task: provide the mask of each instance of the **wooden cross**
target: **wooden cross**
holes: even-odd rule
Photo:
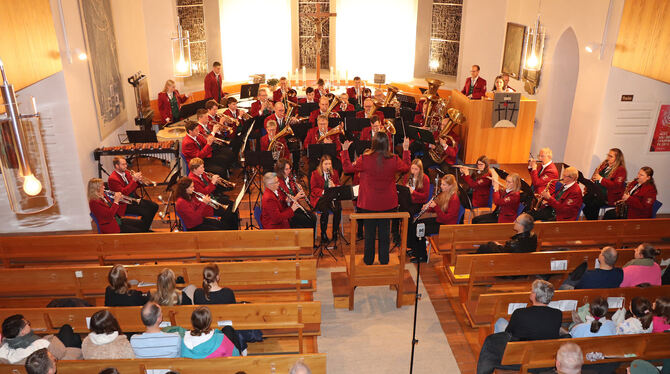
[[[316,13],[302,13],[302,15],[308,18],[314,22],[316,28],[315,33],[314,39],[316,44],[316,80],[320,79],[321,61],[321,52],[322,30],[323,24],[328,21],[330,17],[334,17],[338,14],[335,13],[323,12],[321,3],[316,4],[317,8]]]

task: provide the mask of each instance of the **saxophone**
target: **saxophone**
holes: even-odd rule
[[[627,217],[628,210],[628,206],[625,201],[622,199],[615,202],[615,209],[616,217],[620,219],[626,219]],[[632,189],[635,186],[631,184],[628,184],[624,192],[624,195],[629,194]]]

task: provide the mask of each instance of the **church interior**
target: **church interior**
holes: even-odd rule
[[[670,69],[670,2],[663,0],[0,0],[0,136],[0,165],[4,184],[0,186],[0,272],[8,284],[0,294],[0,372],[41,373],[219,372],[272,373],[498,373],[546,369],[561,373],[670,372],[670,247],[667,233],[670,228]],[[139,339],[152,333],[180,337],[175,355],[150,355]],[[114,320],[117,330],[96,331],[101,313]],[[127,355],[109,354],[110,346],[123,337]],[[604,286],[605,272],[623,275]],[[210,352],[202,351],[217,338],[223,341]],[[595,326],[583,336],[576,331],[583,325]],[[63,343],[58,352],[45,334]]]

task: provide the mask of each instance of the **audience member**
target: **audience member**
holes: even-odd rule
[[[176,285],[176,278],[174,273],[171,269],[167,268],[161,271],[157,278],[157,288],[156,293],[151,295],[151,301],[163,306],[186,305],[192,305],[193,303],[190,297],[184,292],[177,290]]]
[[[104,369],[103,370],[98,373],[100,374],[120,374],[120,372],[115,368],[112,367]]]
[[[610,246],[607,246],[602,249],[598,257],[599,268],[588,270],[584,273],[579,281],[575,286],[575,289],[592,289],[615,288],[619,287],[624,277],[623,269],[614,267],[618,257],[617,250]]]
[[[116,359],[135,358],[133,350],[127,338],[122,332],[116,319],[108,310],[101,310],[93,314],[90,320],[90,332],[84,340],[82,344],[82,353],[84,359]]]
[[[218,266],[213,263],[209,263],[203,270],[203,287],[196,290],[194,294],[194,302],[196,305],[211,304],[232,304],[236,303],[235,297],[233,292],[231,289],[224,287],[220,287],[218,283],[220,279]]]
[[[654,314],[653,321],[653,332],[662,332],[670,330],[670,297],[661,297],[657,298],[653,305],[653,310]]]
[[[235,347],[232,341],[230,340],[219,330],[211,328],[212,318],[210,310],[204,306],[196,308],[193,312],[191,318],[192,330],[185,332],[182,343],[181,350],[182,357],[193,358],[195,359],[204,358],[239,356],[239,352]]]
[[[480,246],[476,253],[512,253],[535,252],[537,245],[537,236],[532,232],[534,225],[534,219],[528,214],[524,213],[519,215],[514,222],[514,229],[517,233],[510,238],[504,245],[497,242],[489,242]]]
[[[47,348],[42,348],[35,351],[28,356],[25,363],[25,367],[27,374],[55,374],[57,369],[57,361],[55,357],[49,352]]]
[[[143,306],[141,313],[141,319],[146,328],[145,333],[133,335],[129,341],[137,358],[171,358],[180,357],[181,339],[178,333],[166,333],[161,331],[160,325],[162,321],[162,312],[160,306],[154,302],[149,302]]]
[[[24,319],[24,315],[19,314],[7,317],[2,324],[2,344],[0,347],[0,363],[19,364],[24,364],[29,355],[38,350],[45,348],[49,350],[56,359],[62,359],[73,360],[81,358],[81,350],[70,343],[76,341],[74,334],[70,325],[63,325],[60,330],[57,336],[51,335],[41,337],[35,334],[31,327],[30,322]]]
[[[634,297],[630,303],[628,312],[623,308],[619,310],[612,316],[612,320],[617,326],[617,335],[631,334],[650,333],[653,331],[653,318],[652,307],[650,301],[643,297]]]
[[[535,280],[532,285],[530,296],[530,300],[533,305],[529,307],[516,309],[513,313],[504,331],[511,334],[514,339],[521,340],[538,340],[555,339],[559,338],[559,332],[562,321],[562,311],[548,306],[554,294],[554,288],[552,284],[543,280]],[[502,331],[503,322],[499,320],[496,324],[496,331]]]
[[[561,345],[556,354],[556,371],[560,374],[580,374],[584,360],[582,351],[579,345],[570,342]]]
[[[291,368],[289,374],[311,374],[311,371],[307,365],[301,360],[298,360]]]
[[[638,246],[635,250],[634,259],[626,263],[623,267],[623,280],[619,287],[633,287],[646,283],[653,286],[660,286],[662,272],[659,265],[654,259],[660,252],[655,249],[651,244],[643,243]]]
[[[122,265],[116,265],[109,271],[108,278],[110,286],[107,287],[105,291],[105,306],[139,306],[143,305],[148,301],[148,297],[143,295],[141,291],[131,289],[127,279],[127,273],[125,267]]]
[[[654,365],[647,361],[639,359],[635,359],[637,360],[632,361],[630,367],[627,368],[627,373],[632,374],[657,374],[659,373],[658,369]]]
[[[616,335],[616,326],[613,321],[607,319],[608,305],[606,299],[599,297],[590,302],[589,307],[590,315],[586,316],[586,321],[575,326],[571,329],[570,334],[573,338],[577,338],[601,336],[607,336]]]

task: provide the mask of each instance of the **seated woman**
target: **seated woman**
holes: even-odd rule
[[[634,297],[630,303],[628,312],[623,308],[619,310],[612,316],[612,320],[617,326],[617,335],[650,333],[654,330],[652,325],[653,319],[652,306],[649,300],[643,297]]]
[[[183,177],[177,182],[176,190],[177,200],[175,206],[176,213],[182,221],[188,231],[209,231],[222,230],[226,229],[225,225],[220,221],[210,217],[214,214],[214,210],[210,204],[214,204],[208,194],[201,197],[194,196],[194,185],[193,180],[187,177]]]
[[[653,321],[653,332],[664,332],[670,330],[670,297],[659,297],[653,304],[653,310],[654,314]]]
[[[321,243],[324,244],[331,241],[327,234],[328,218],[331,211],[333,215],[332,228],[332,241],[336,242],[341,218],[342,207],[340,201],[326,200],[321,201],[321,198],[327,188],[336,187],[340,185],[339,173],[334,169],[331,156],[326,154],[322,156],[318,165],[311,175],[310,182],[311,190],[310,196],[311,204],[319,211],[321,211],[320,219]]]
[[[583,199],[584,207],[583,212],[586,218],[590,220],[597,220],[600,207],[607,205],[612,206],[622,198],[627,174],[623,152],[617,148],[611,148],[608,153],[605,160],[595,169],[592,179],[595,183],[599,193],[597,194],[587,192]]]
[[[150,300],[162,306],[187,305],[192,305],[193,303],[187,294],[176,289],[176,278],[174,273],[171,269],[167,268],[162,270],[157,277],[157,288],[155,293],[150,296]]]
[[[195,290],[194,295],[194,304],[198,305],[209,304],[235,304],[236,300],[233,292],[230,288],[224,287],[220,287],[218,283],[220,281],[219,268],[216,264],[210,263],[203,268],[203,287]]]
[[[167,80],[163,90],[158,95],[158,106],[161,119],[163,125],[177,121],[181,118],[179,116],[180,107],[187,99],[187,95],[180,95],[178,91],[175,88],[175,82],[172,80]]]
[[[401,180],[400,185],[407,187],[410,190],[408,195],[403,188],[398,190],[399,211],[407,211],[410,215],[410,223],[413,218],[418,213],[429,198],[430,182],[428,175],[424,173],[422,160],[417,158],[413,160],[410,166],[410,171]],[[400,229],[400,219],[394,219],[392,222],[392,234],[394,243],[398,245],[401,240]]]
[[[146,228],[142,220],[121,218],[117,213],[123,195],[119,192],[115,192],[113,196],[113,201],[111,202],[106,198],[103,180],[98,178],[91,178],[88,183],[88,193],[89,207],[91,212],[97,221],[101,233],[127,233],[146,232]]]
[[[489,242],[480,246],[476,253],[515,253],[534,252],[537,247],[537,236],[532,232],[534,225],[534,219],[528,214],[524,213],[519,215],[514,222],[514,229],[517,233],[504,243],[504,245],[497,242]]]
[[[484,223],[513,223],[517,216],[518,209],[520,202],[520,195],[521,181],[520,176],[516,173],[512,173],[507,176],[505,186],[505,191],[499,192],[501,184],[498,182],[499,176],[493,169],[491,178],[494,181],[493,186],[494,190],[493,197],[493,201],[497,208],[491,213],[480,215],[473,218],[471,222],[475,224]]]
[[[607,319],[608,305],[607,300],[601,297],[599,297],[589,302],[589,307],[590,315],[587,317],[585,322],[575,325],[570,331],[570,335],[574,338],[579,338],[616,335],[616,326],[613,321]]]
[[[105,289],[105,306],[113,307],[116,306],[139,306],[143,305],[148,301],[148,297],[143,295],[141,291],[131,289],[127,279],[127,273],[125,268],[123,265],[117,264],[108,272],[108,281],[110,285]]]
[[[604,219],[639,219],[652,218],[653,206],[657,196],[657,189],[653,177],[654,170],[650,167],[644,166],[639,171],[635,180],[629,182],[621,199],[617,204],[625,204],[625,216],[618,216],[615,208],[605,212]]]
[[[110,311],[106,310],[101,310],[93,314],[90,320],[90,332],[86,338],[82,341],[82,355],[85,360],[92,359],[131,359],[135,358],[134,352],[126,336],[122,332],[117,321]]]
[[[275,170],[279,183],[279,190],[285,194],[292,196],[288,200],[307,201],[305,193],[295,177],[293,176],[291,163],[288,159],[280,158],[275,164]],[[292,228],[315,228],[316,218],[314,214],[307,209],[303,210],[298,208],[289,222],[289,223]]]
[[[634,287],[644,283],[654,286],[660,286],[662,273],[659,264],[655,262],[655,257],[661,253],[648,243],[642,243],[635,250],[634,258],[625,264],[623,268],[624,277],[620,287]]]
[[[472,204],[473,208],[487,207],[488,205],[491,185],[492,183],[488,156],[482,155],[477,159],[476,164],[477,170],[471,173],[469,169],[464,168],[460,168],[460,170],[463,175],[463,179],[472,190]]]
[[[185,332],[183,337],[181,351],[181,356],[194,359],[224,357],[239,356],[240,354],[238,350],[230,339],[219,330],[211,328],[212,320],[211,310],[204,306],[196,308],[193,312],[191,318],[192,330]]]

